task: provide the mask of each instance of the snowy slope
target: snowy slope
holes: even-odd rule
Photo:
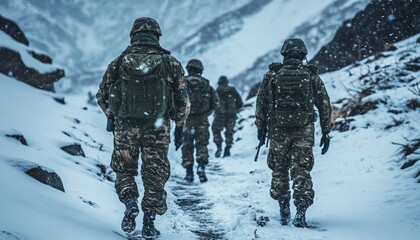
[[[399,44],[396,52],[386,52],[384,58],[366,60],[358,66],[327,74],[322,76],[332,101],[336,102],[343,98],[353,98],[349,95],[348,88],[361,86],[359,77],[366,74],[369,69],[379,69],[370,77],[388,76],[387,81],[389,88],[377,88],[376,93],[363,100],[386,99],[386,103],[362,116],[355,116],[352,125],[355,129],[345,132],[331,132],[332,140],[329,152],[324,156],[320,156],[320,148],[316,145],[314,149],[316,163],[312,173],[316,198],[314,204],[307,212],[307,221],[314,229],[298,229],[288,226],[284,227],[279,224],[278,204],[268,196],[271,176],[266,163],[267,150],[263,151],[257,163],[252,162],[255,152],[253,146],[257,145],[254,117],[255,98],[250,99],[247,104],[252,105],[240,113],[243,120],[241,126],[242,130],[236,135],[241,138],[235,144],[232,151],[235,153],[232,158],[212,160],[219,170],[203,188],[214,203],[215,215],[219,222],[226,226],[226,239],[253,239],[257,238],[268,239],[399,239],[416,240],[420,233],[420,190],[418,182],[419,162],[409,169],[401,170],[401,158],[397,154],[399,147],[391,142],[405,142],[405,137],[414,138],[419,136],[420,126],[418,122],[419,110],[410,110],[406,105],[410,99],[420,99],[407,89],[419,83],[419,72],[408,72],[405,78],[398,77],[405,65],[420,56],[420,46],[418,42],[419,35]],[[383,130],[395,118],[403,118],[404,123],[389,130]],[[270,220],[265,227],[258,227],[253,218],[268,217]],[[319,144],[320,131],[317,125],[316,144]],[[395,117],[391,109],[402,111]],[[350,70],[354,76],[349,77]],[[417,149],[417,160],[420,154]],[[405,55],[404,61],[399,60]]]

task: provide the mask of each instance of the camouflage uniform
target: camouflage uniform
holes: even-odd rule
[[[314,126],[313,122],[303,127],[292,127],[288,128],[275,126],[269,107],[269,83],[273,76],[279,70],[284,67],[293,67],[308,68],[310,71],[310,79],[313,89],[313,102],[319,112],[320,118],[320,123],[323,134],[327,136],[330,131],[331,119],[331,109],[330,100],[323,83],[317,74],[315,66],[304,66],[301,59],[290,57],[286,58],[286,53],[284,63],[275,63],[270,65],[270,70],[265,74],[257,95],[256,118],[256,125],[259,131],[268,128],[268,132],[270,143],[268,159],[268,165],[272,172],[272,180],[270,194],[272,198],[279,201],[280,207],[289,205],[290,200],[289,171],[293,182],[293,197],[295,206],[299,207],[305,211],[313,203],[314,195],[313,186],[310,172],[314,165],[314,158],[312,150],[314,143]]]
[[[205,114],[196,115],[192,113],[189,115],[183,130],[184,134],[184,144],[182,147],[182,166],[185,168],[192,167],[194,164],[194,146],[196,151],[196,161],[198,165],[206,165],[209,163],[208,158],[209,158],[207,146],[209,142],[209,125],[208,117],[213,113],[215,109],[219,104],[219,99],[214,89],[209,85],[210,103],[210,107]],[[203,80],[208,81],[208,80],[203,78]],[[191,104],[195,104],[192,101]]]
[[[183,68],[180,62],[170,54],[170,52],[160,47],[158,39],[160,35],[160,29],[155,20],[148,18],[141,18],[136,20],[130,33],[131,43],[122,54],[110,63],[104,75],[96,96],[100,107],[109,118],[115,118],[114,143],[114,150],[112,154],[111,167],[116,174],[115,188],[120,200],[126,204],[125,196],[133,195],[139,198],[139,192],[135,180],[138,173],[138,160],[140,152],[142,157],[141,172],[144,189],[144,195],[140,206],[144,212],[150,211],[154,220],[154,213],[163,214],[167,211],[165,184],[168,180],[170,175],[170,165],[167,157],[170,138],[170,124],[169,119],[176,121],[177,125],[183,124],[189,112],[189,102]],[[164,76],[173,95],[169,111],[165,114],[161,125],[156,126],[156,120],[148,120],[137,118],[123,118],[109,111],[108,104],[110,87],[118,78],[119,61],[127,52],[138,51],[147,54],[158,54],[164,56],[168,61],[169,74]]]
[[[216,158],[220,156],[223,139],[221,135],[221,131],[225,128],[225,142],[226,146],[225,151],[225,156],[230,155],[230,151],[228,155],[227,153],[233,144],[233,138],[235,123],[236,125],[237,114],[242,107],[243,103],[241,97],[237,91],[234,86],[228,86],[228,80],[225,76],[221,76],[218,83],[219,85],[216,91],[220,99],[220,105],[215,111],[214,119],[212,125],[213,140],[216,145],[219,154],[216,154]]]
[[[186,169],[187,173],[185,180],[188,182],[192,182],[194,178],[193,172],[194,158],[194,146],[196,151],[197,173],[202,183],[206,182],[207,178],[205,172],[205,167],[209,162],[208,158],[209,158],[207,146],[209,142],[209,123],[208,118],[219,105],[219,99],[216,92],[210,85],[208,80],[201,76],[203,70],[203,66],[200,60],[196,59],[191,59],[186,66],[189,74],[186,78],[188,91],[191,103],[191,111],[187,119],[183,130],[184,144],[182,147],[182,166]]]

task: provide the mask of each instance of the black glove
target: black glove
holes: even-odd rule
[[[320,146],[321,147],[323,146],[321,153],[323,155],[328,151],[330,143],[330,138],[328,134],[329,133],[324,133],[321,139]]]
[[[257,135],[259,142],[260,140],[260,145],[263,145],[265,142],[266,134],[265,129],[261,128],[261,130],[259,127]]]
[[[183,126],[177,126],[176,125],[174,134],[175,136],[175,145],[176,151],[182,146],[184,141],[183,134]]]
[[[107,125],[106,130],[109,132],[113,132],[115,127],[114,120],[114,118],[113,117],[109,117],[108,119],[107,117]]]

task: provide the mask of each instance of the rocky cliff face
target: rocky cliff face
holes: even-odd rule
[[[343,67],[387,49],[394,43],[400,41],[420,32],[420,4],[416,1],[409,0],[393,1],[388,1],[374,0],[364,10],[356,14],[353,19],[345,21],[336,33],[332,41],[321,49],[310,62],[318,65],[321,73],[337,70]]]
[[[10,76],[18,80],[40,89],[54,92],[54,83],[64,76],[64,70],[60,69],[56,69],[51,71],[40,71],[31,66],[28,66],[24,59],[26,58],[30,58],[43,64],[52,64],[52,58],[46,55],[35,51],[24,46],[29,46],[29,42],[24,33],[15,22],[0,16],[0,30],[3,31],[2,36],[3,41],[0,44],[0,73]],[[16,41],[22,50],[22,52],[10,47],[10,45],[15,45],[13,41]],[[7,34],[12,40],[8,39],[4,34]]]

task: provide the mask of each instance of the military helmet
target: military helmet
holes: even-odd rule
[[[221,75],[218,81],[218,84],[221,85],[227,85],[229,82],[228,78],[226,76],[222,75],[222,77]]]
[[[158,36],[162,36],[161,30],[159,25],[157,21],[155,19],[148,17],[143,17],[136,19],[133,24],[130,34],[130,37],[133,37],[137,32],[146,31],[152,32]]]
[[[186,68],[188,69],[190,68],[194,68],[202,70],[204,70],[204,69],[203,65],[201,61],[197,59],[191,59],[187,64]]]
[[[299,52],[305,55],[305,56],[308,54],[307,49],[304,43],[301,39],[297,38],[292,38],[294,39],[286,39],[281,49],[281,55],[285,56],[286,55],[291,52]]]

